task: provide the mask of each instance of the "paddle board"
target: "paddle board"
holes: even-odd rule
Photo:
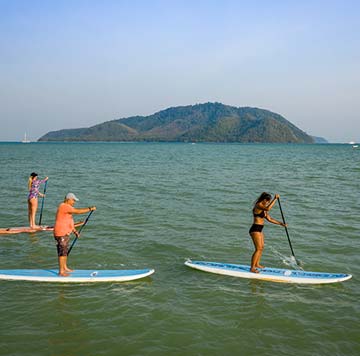
[[[0,270],[0,280],[11,280],[28,281],[47,282],[76,283],[113,282],[120,282],[129,281],[146,277],[154,273],[154,269],[128,270],[76,270],[70,273],[70,276],[64,277],[58,275],[58,270],[48,269],[50,270],[42,269],[9,269],[7,270]]]
[[[212,273],[244,278],[263,280],[277,282],[308,284],[320,284],[340,282],[350,279],[353,275],[347,274],[326,273],[287,269],[273,268],[269,268],[259,269],[259,273],[250,272],[250,266],[245,265],[222,263],[215,262],[195,261],[187,260],[184,265],[192,268]]]
[[[54,230],[54,226],[42,226],[37,229],[32,228],[28,226],[23,226],[25,227],[14,227],[4,228],[0,228],[0,234],[9,234],[28,233],[34,233],[42,231],[52,231]],[[84,224],[84,221],[74,223],[75,227],[78,227]]]

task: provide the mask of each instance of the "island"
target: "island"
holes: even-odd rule
[[[65,142],[88,141],[101,141],[110,142],[114,141],[155,142],[199,142],[236,143],[312,143],[319,142],[319,138],[307,134],[282,116],[268,110],[249,107],[237,107],[216,103],[203,103],[194,105],[171,107],[148,116],[135,116],[107,121],[87,128],[66,129],[48,132],[37,141],[61,141]]]

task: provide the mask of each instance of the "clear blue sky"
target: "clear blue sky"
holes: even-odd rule
[[[333,142],[360,141],[360,1],[344,0],[261,1],[195,0],[172,1],[144,0],[60,0],[0,0],[0,141],[22,140],[25,130],[33,141],[49,131],[65,128],[86,127],[109,120],[136,115],[149,115],[166,107],[218,101],[229,105],[258,107],[277,112],[311,135],[322,136]]]

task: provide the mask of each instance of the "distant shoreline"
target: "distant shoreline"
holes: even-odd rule
[[[93,144],[186,144],[193,144],[230,145],[306,145],[310,146],[315,145],[317,146],[322,145],[347,145],[351,146],[353,145],[348,143],[342,142],[335,142],[313,143],[300,143],[268,142],[270,143],[262,142],[245,142],[247,143],[239,142],[185,142],[163,141],[33,141],[26,144],[26,146],[37,144]],[[22,141],[0,141],[0,144],[16,144],[25,145]]]

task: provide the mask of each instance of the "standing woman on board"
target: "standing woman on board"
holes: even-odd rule
[[[38,196],[44,197],[44,194],[40,193],[39,190],[40,184],[45,183],[48,179],[48,177],[42,180],[38,180],[38,174],[34,172],[30,174],[28,181],[28,188],[29,192],[28,197],[28,215],[29,223],[30,227],[35,229],[40,227],[36,225],[35,220],[36,213],[38,205]]]
[[[272,201],[270,193],[263,192],[258,198],[255,203],[252,211],[253,213],[253,224],[250,229],[249,233],[253,241],[255,247],[255,251],[252,256],[250,272],[259,273],[258,268],[264,268],[264,266],[260,265],[260,261],[264,247],[264,235],[262,231],[264,226],[264,219],[274,224],[280,225],[285,227],[287,225],[274,219],[270,217],[269,212],[275,204],[276,200],[280,198],[280,197],[277,193]]]

